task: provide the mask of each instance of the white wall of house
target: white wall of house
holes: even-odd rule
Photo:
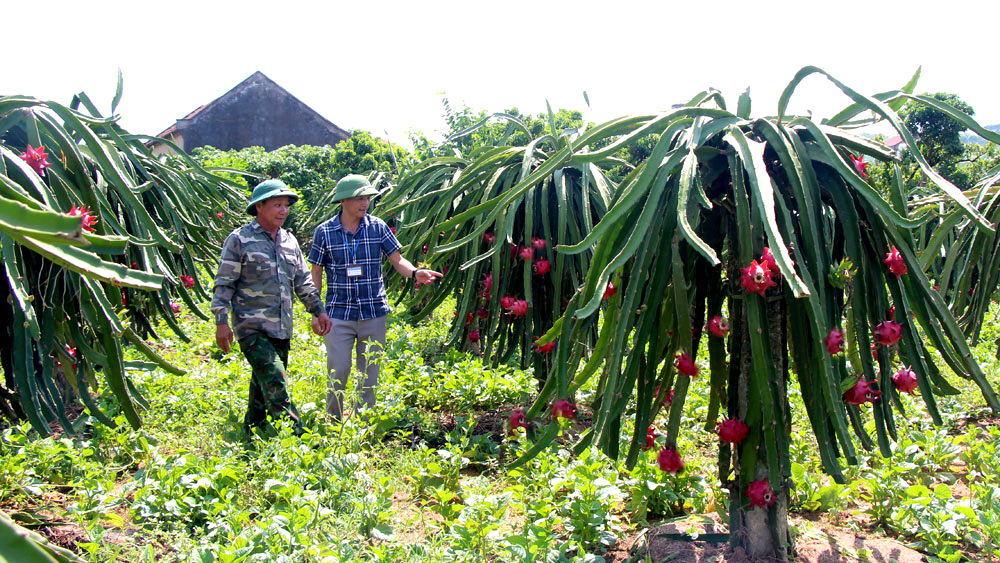
[[[158,156],[168,154],[175,154],[175,151],[169,145],[162,143],[155,143],[152,147],[152,152],[154,156]],[[184,149],[183,137],[178,134],[172,134],[165,137],[166,139],[171,141],[177,145],[180,149]]]

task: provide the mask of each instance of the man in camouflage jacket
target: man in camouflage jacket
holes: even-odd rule
[[[293,331],[292,304],[293,291],[315,318],[314,329],[320,336],[329,331],[331,323],[317,289],[314,285],[297,241],[288,231],[281,229],[290,207],[298,198],[281,180],[269,180],[259,184],[254,190],[246,212],[256,220],[230,233],[223,245],[219,269],[214,281],[214,293],[211,307],[216,321],[216,341],[223,352],[228,353],[235,336],[252,370],[248,407],[244,422],[244,430],[249,432],[253,426],[271,428],[268,422],[286,415],[293,423],[298,434],[303,431],[298,413],[287,391],[285,378],[290,340]]]

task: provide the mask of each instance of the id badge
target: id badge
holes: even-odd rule
[[[363,274],[363,267],[359,264],[351,264],[346,266],[346,274],[348,278],[352,278],[361,277]]]

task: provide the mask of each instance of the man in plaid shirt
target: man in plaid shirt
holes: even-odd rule
[[[387,258],[395,270],[401,275],[415,279],[419,284],[430,284],[443,275],[439,272],[417,268],[400,254],[401,245],[382,219],[367,214],[372,196],[379,193],[363,175],[348,175],[337,182],[333,199],[342,203],[340,213],[316,227],[308,259],[314,285],[322,288],[322,272],[327,272],[326,309],[333,326],[324,336],[327,350],[328,385],[327,390],[327,412],[333,419],[340,419],[343,413],[343,394],[352,364],[352,352],[357,352],[357,370],[365,376],[360,389],[360,404],[355,408],[373,408],[379,371],[378,356],[386,338],[386,317],[390,310],[382,275],[383,258]]]

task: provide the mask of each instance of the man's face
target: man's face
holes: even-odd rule
[[[282,226],[288,215],[290,204],[288,196],[277,196],[256,204],[257,212],[257,222],[267,229],[271,229]]]
[[[370,195],[365,195],[349,198],[342,200],[342,204],[344,213],[351,217],[358,219],[362,218],[367,212],[370,205],[371,197]]]

